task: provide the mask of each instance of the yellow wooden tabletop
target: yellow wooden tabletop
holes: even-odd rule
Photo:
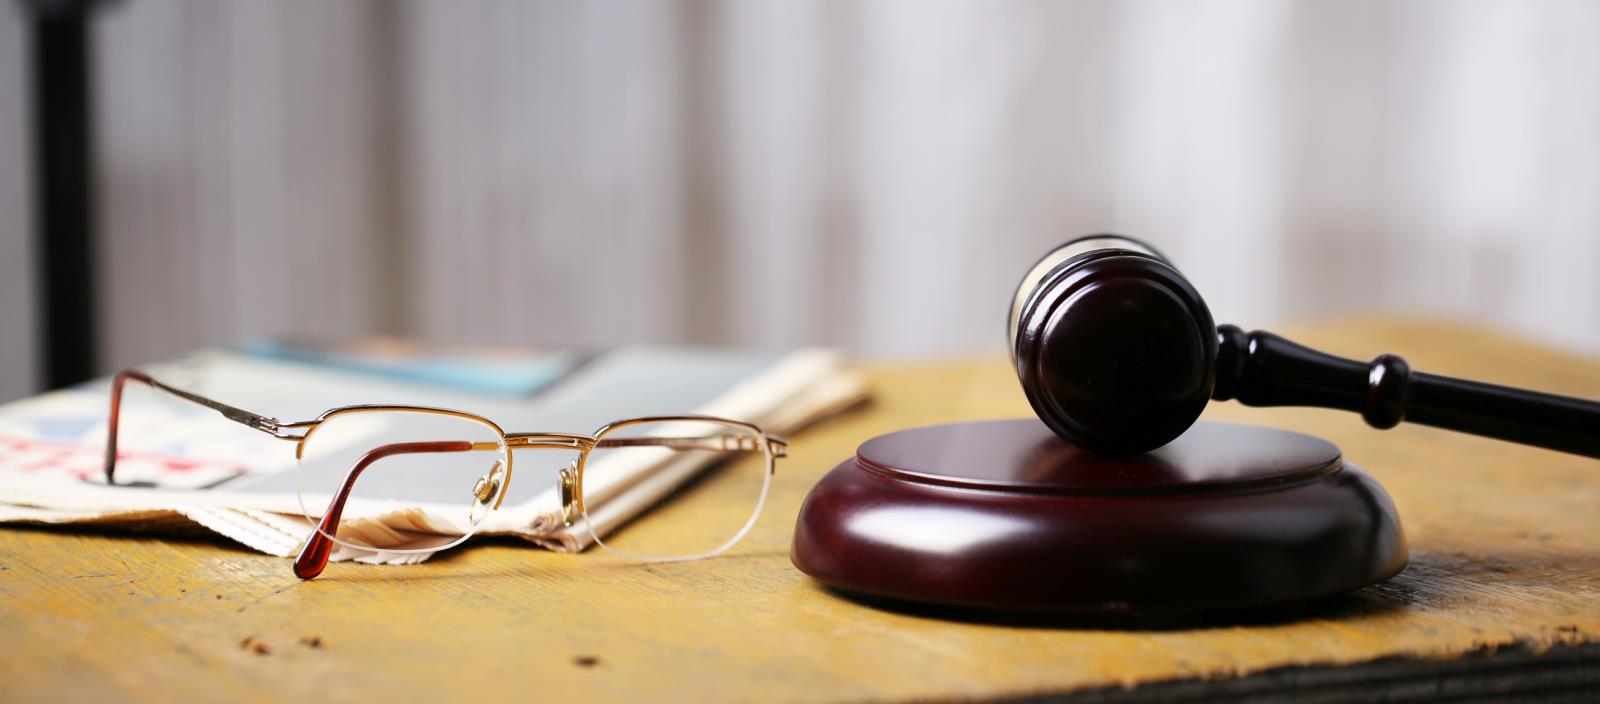
[[[0,531],[0,701],[50,700],[293,699],[309,702],[380,699],[841,701],[1009,697],[1166,681],[1220,680],[1296,666],[1369,663],[1387,658],[1444,660],[1501,649],[1536,655],[1600,642],[1600,462],[1414,426],[1375,432],[1353,414],[1307,409],[1254,409],[1213,403],[1206,417],[1274,425],[1326,437],[1386,486],[1400,511],[1412,553],[1410,567],[1389,582],[1287,616],[1154,628],[1074,621],[952,620],[921,612],[881,610],[829,594],[789,565],[792,525],[804,492],[860,442],[876,434],[921,424],[1030,415],[1013,374],[999,353],[981,360],[868,367],[875,401],[799,434],[777,475],[768,510],[748,538],[726,557],[686,564],[639,565],[599,553],[560,556],[512,541],[480,543],[414,566],[331,565],[323,578],[304,583],[290,575],[289,562],[211,540],[22,529]],[[1386,351],[1402,353],[1416,369],[1588,397],[1600,397],[1600,364],[1466,327],[1368,318],[1285,328],[1292,339],[1361,360]]]

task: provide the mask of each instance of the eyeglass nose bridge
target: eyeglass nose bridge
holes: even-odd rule
[[[595,439],[589,436],[563,433],[511,433],[505,435],[505,443],[507,448],[513,450],[531,448],[573,449],[586,450],[594,445]]]

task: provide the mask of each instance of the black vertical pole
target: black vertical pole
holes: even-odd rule
[[[40,312],[39,328],[42,333],[42,364],[48,389],[68,385],[88,379],[96,373],[95,261],[92,174],[90,60],[87,20],[92,0],[35,0],[29,4],[33,11],[33,171]]]

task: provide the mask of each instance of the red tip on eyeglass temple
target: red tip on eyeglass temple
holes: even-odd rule
[[[355,482],[361,473],[371,464],[386,457],[401,454],[461,452],[473,450],[473,443],[465,441],[438,441],[428,442],[394,443],[377,447],[363,455],[349,472],[316,529],[311,535],[294,562],[293,569],[295,574],[302,579],[312,579],[321,574],[327,565],[334,544],[330,536],[336,534],[344,506]]]
[[[104,470],[107,484],[114,484],[114,473],[117,456],[118,434],[122,394],[125,383],[130,379],[149,385],[154,383],[150,377],[142,372],[130,369],[118,373],[113,377],[110,407],[108,418],[108,434]]]

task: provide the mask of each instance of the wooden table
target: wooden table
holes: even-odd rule
[[[514,542],[479,544],[413,567],[336,564],[312,583],[293,579],[287,562],[216,541],[26,529],[0,530],[0,700],[290,699],[311,702],[378,699],[839,701],[994,698],[1073,694],[1095,701],[1134,697],[1349,700],[1437,695],[1497,698],[1518,690],[1577,699],[1600,698],[1600,462],[1417,427],[1374,432],[1353,415],[1306,409],[1252,409],[1216,403],[1208,417],[1271,424],[1325,436],[1387,486],[1400,510],[1412,549],[1411,566],[1388,583],[1286,613],[1225,615],[1186,623],[1121,623],[1003,618],[877,608],[828,593],[791,567],[787,551],[793,520],[806,489],[868,436],[913,425],[1029,414],[1012,372],[1000,355],[973,361],[871,367],[875,402],[798,435],[759,527],[728,557],[693,563],[639,566],[601,554],[557,555]],[[1480,331],[1427,323],[1366,319],[1284,329],[1300,341],[1357,358],[1402,351],[1417,369],[1600,398],[1600,364]]]

